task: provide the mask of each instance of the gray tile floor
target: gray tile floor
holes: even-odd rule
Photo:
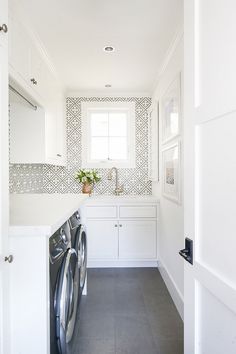
[[[133,269],[127,268],[117,269],[88,269],[88,295],[82,298],[73,340],[71,344],[70,354],[183,354],[183,324],[158,270],[153,268],[137,268]]]

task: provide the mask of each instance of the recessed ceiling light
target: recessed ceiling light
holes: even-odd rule
[[[110,84],[106,84],[105,87],[107,88],[111,88],[113,86]]]
[[[102,49],[106,52],[114,52],[115,50],[116,49],[112,46],[106,46]]]

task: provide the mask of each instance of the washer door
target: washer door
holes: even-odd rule
[[[74,330],[78,302],[79,288],[79,283],[80,275],[79,277],[78,259],[76,251],[73,249],[69,249],[66,254],[63,261],[58,279],[54,302],[55,306],[56,322],[56,334],[59,352],[62,354],[66,354],[67,343],[71,340]]]
[[[86,233],[84,229],[83,225],[81,225],[78,230],[76,236],[75,244],[75,248],[77,252],[80,271],[80,293],[82,293],[84,286],[86,277],[87,267],[87,238]]]

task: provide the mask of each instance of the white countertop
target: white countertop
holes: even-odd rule
[[[60,226],[64,224],[68,219],[82,204],[89,196],[85,194],[12,194],[10,197],[10,221],[9,236],[15,236],[22,235],[26,236],[28,235],[32,236],[36,235],[47,236],[51,236]]]
[[[105,195],[89,196],[85,194],[10,194],[10,221],[9,236],[16,236],[20,235],[31,236],[37,235],[44,236],[50,236],[67,221],[70,216],[83,204],[90,205],[105,203],[106,204],[134,204],[139,203],[143,204],[158,203],[159,201],[155,196],[135,196],[121,195],[123,196]]]

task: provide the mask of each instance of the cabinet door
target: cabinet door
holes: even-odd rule
[[[9,255],[9,248],[8,244],[9,238],[8,234],[9,218],[9,207],[8,182],[9,178],[8,173],[9,166],[8,165],[8,46],[8,33],[0,30],[0,109],[0,177],[1,181],[0,188],[0,344],[0,354],[9,353],[10,351],[10,344],[13,339],[10,335],[10,323],[9,319],[10,315],[9,299],[12,294],[9,290],[9,271],[11,266],[8,262],[4,262],[4,258]],[[0,0],[0,27],[4,24],[8,25],[8,3],[4,0]]]
[[[87,220],[86,229],[87,229],[88,249],[88,259],[118,259],[118,222],[113,220]]]
[[[64,101],[65,101],[64,97],[60,97],[58,98],[57,107],[57,138],[56,136],[57,142],[56,140],[57,148],[57,156],[58,164],[61,165],[66,165],[66,129],[65,112]]]
[[[52,100],[51,102],[47,104],[46,113],[46,158],[49,164],[50,163],[56,162],[57,156],[57,116],[56,111],[57,113],[57,107],[56,102]]]
[[[32,44],[30,50],[30,75],[28,84],[35,90],[37,94],[39,94],[41,98],[47,97],[47,83],[46,79],[49,71],[46,66],[42,57],[37,48],[35,47],[33,43]]]
[[[157,255],[156,248],[156,237],[157,239],[156,230],[156,221],[152,220],[123,220],[119,222],[119,259],[155,259]]]
[[[30,39],[25,29],[21,23],[14,17],[10,17],[9,20],[9,62],[10,66],[14,69],[15,73],[19,74],[22,79],[29,85],[30,81]]]

